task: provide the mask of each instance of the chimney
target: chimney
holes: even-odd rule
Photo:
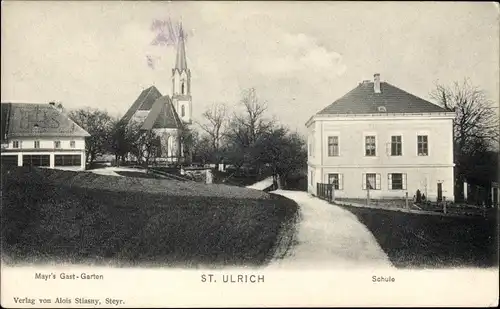
[[[380,75],[381,74],[378,73],[374,74],[374,92],[377,93],[381,93],[380,84]]]
[[[52,102],[54,101],[50,102],[49,101],[49,105],[53,108],[62,113],[64,110],[64,109],[61,103],[58,103],[56,106],[56,102]]]
[[[60,103],[59,103],[56,108],[60,113],[63,113],[64,111],[63,105]]]

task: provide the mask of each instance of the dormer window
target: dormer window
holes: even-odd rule
[[[384,106],[379,106],[378,108],[378,112],[386,112],[386,107]]]

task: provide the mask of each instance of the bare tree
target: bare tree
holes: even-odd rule
[[[227,141],[228,148],[226,151],[237,168],[241,167],[245,163],[250,164],[256,168],[259,174],[261,171],[261,164],[259,159],[252,150],[260,136],[270,131],[273,126],[274,121],[264,117],[267,110],[267,102],[259,100],[255,88],[251,88],[244,91],[240,103],[242,110],[240,113],[234,113],[227,130]]]
[[[456,165],[456,190],[458,199],[462,199],[462,183],[467,179],[475,179],[484,177],[477,174],[478,167],[481,163],[479,158],[484,157],[483,154],[491,150],[494,144],[498,142],[499,136],[499,120],[494,108],[493,102],[489,100],[483,91],[477,87],[472,85],[468,79],[464,79],[463,83],[455,82],[451,86],[437,85],[435,89],[431,92],[431,97],[437,101],[442,107],[449,111],[455,112],[456,116],[453,126],[454,142],[454,158]]]
[[[240,103],[244,110],[242,114],[235,114],[233,120],[233,124],[235,124],[240,137],[242,133],[246,136],[240,140],[250,145],[256,141],[260,134],[264,133],[272,127],[272,121],[267,120],[264,116],[264,114],[267,110],[267,102],[259,100],[255,88],[244,90]]]
[[[477,87],[472,85],[468,79],[464,79],[462,83],[456,82],[451,86],[437,85],[435,89],[431,92],[431,97],[447,110],[455,112],[456,116],[454,123],[454,133],[455,149],[458,154],[464,154],[473,155],[475,151],[480,150],[477,146],[479,143],[485,146],[498,142],[499,132],[499,122],[493,106],[493,102],[487,98],[484,92]]]
[[[201,129],[207,134],[210,139],[212,151],[217,154],[220,150],[222,140],[225,135],[225,131],[228,123],[228,114],[226,105],[222,103],[213,103],[202,115],[206,121],[198,123]]]

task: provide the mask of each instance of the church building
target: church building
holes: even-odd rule
[[[158,154],[157,158],[169,162],[176,162],[184,160],[184,147],[181,138],[181,131],[184,126],[192,123],[191,73],[187,65],[184,36],[181,24],[179,35],[175,66],[172,70],[172,95],[162,95],[154,85],[142,91],[136,100],[122,118],[126,123],[137,122],[141,124],[141,129],[145,131],[153,131],[160,137],[161,145],[161,153]]]

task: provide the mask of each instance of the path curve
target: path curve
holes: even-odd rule
[[[268,268],[277,269],[287,268],[296,269],[332,268],[343,269],[369,269],[394,268],[389,259],[367,227],[358,220],[355,215],[346,210],[314,197],[303,191],[276,190],[272,192],[294,200],[298,203],[300,215],[298,221],[296,233],[291,248],[277,248],[277,252],[288,252],[284,257],[275,257],[268,266]],[[277,246],[288,246],[290,242],[283,242]]]

